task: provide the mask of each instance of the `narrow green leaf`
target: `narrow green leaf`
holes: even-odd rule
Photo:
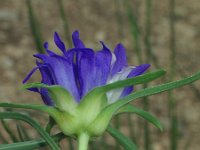
[[[3,126],[3,127],[7,133],[10,137],[10,139],[14,142],[18,142],[18,140],[14,133],[9,126],[4,120],[1,120],[1,122]]]
[[[27,130],[26,131],[26,127],[25,129],[22,124],[19,122],[18,121],[18,125],[21,133],[24,140],[24,141],[28,141],[32,139],[31,138]]]
[[[21,127],[18,123],[17,125],[17,131],[20,141],[25,141],[23,134],[23,132]]]
[[[131,4],[131,0],[125,0],[124,2],[126,7],[127,15],[130,27],[130,29],[133,39],[134,48],[136,52],[137,58],[139,63],[141,64],[142,62],[141,48],[140,43],[140,34],[139,27],[137,21],[136,15],[134,15],[132,11],[133,9]]]
[[[116,114],[127,113],[133,113],[137,114],[148,121],[154,125],[162,131],[163,129],[163,128],[159,120],[153,116],[149,113],[143,110],[129,104],[128,104],[124,106],[118,110]]]
[[[31,30],[33,35],[33,37],[35,41],[35,43],[37,47],[37,51],[40,53],[45,53],[44,49],[43,48],[42,36],[41,31],[39,27],[39,24],[36,18],[36,15],[34,14],[31,2],[31,0],[26,0],[26,3],[27,5],[29,18]]]
[[[97,87],[96,89],[98,88],[102,90],[107,92],[114,89],[126,87],[124,86],[130,86],[139,84],[143,84],[154,80],[162,76],[166,73],[163,69],[159,69],[161,70],[158,70],[151,72],[138,76],[130,78],[123,80],[118,81],[110,84],[104,85],[106,86]]]
[[[106,131],[113,137],[123,146],[125,150],[137,150],[137,146],[128,138],[125,136],[120,132],[114,128],[113,128],[110,126],[109,125]]]
[[[22,104],[8,103],[0,103],[0,107],[14,108],[18,108],[29,109],[37,110],[49,113],[50,114],[54,112],[56,110],[52,107],[43,105],[29,104]]]
[[[50,116],[49,115],[49,120],[48,124],[47,124],[45,129],[47,133],[48,131],[49,135],[51,132],[51,130],[56,123],[55,123],[54,119]]]
[[[52,149],[53,150],[59,150],[59,147],[58,146],[50,136],[38,123],[29,117],[25,115],[17,113],[11,112],[0,112],[0,119],[15,119],[24,121],[28,123],[29,124],[38,131],[41,136],[42,136]]]
[[[63,0],[58,0],[57,3],[59,7],[59,10],[60,14],[63,24],[65,35],[67,39],[67,43],[68,42],[67,44],[70,48],[72,46],[71,41],[70,31],[69,26],[68,19],[65,13],[65,8],[64,7]]]
[[[41,88],[45,88],[43,87],[48,88],[48,85],[44,84],[40,82],[33,82],[35,83],[31,83],[23,84],[21,88],[24,90],[35,87]]]
[[[97,125],[100,124],[102,121],[103,118],[104,122],[109,122],[114,114],[123,106],[129,103],[130,102],[143,97],[152,95],[160,93],[166,91],[181,87],[189,84],[195,81],[200,79],[200,72],[197,73],[189,77],[185,78],[181,80],[179,80],[172,82],[159,85],[158,85],[154,87],[146,88],[135,92],[125,97],[110,105],[109,105],[103,109],[96,119],[96,120],[92,123]]]
[[[122,80],[112,83],[102,86],[94,88],[93,90],[86,95],[79,105],[80,108],[82,104],[83,106],[85,102],[86,103],[90,103],[91,101],[89,97],[99,97],[106,93],[107,92],[114,89],[122,88],[126,86],[130,86],[140,84],[146,83],[150,81],[154,80],[159,77],[160,77],[165,74],[165,71],[161,69],[156,71],[144,74],[136,77],[130,78],[123,80]]]
[[[152,95],[166,91],[181,87],[189,84],[200,79],[200,72],[197,73],[189,77],[179,80],[163,84],[155,86],[156,87],[151,87],[140,90],[133,93],[123,98],[115,103],[112,104],[112,106],[111,105],[107,107],[113,107],[119,106],[117,107],[119,108],[124,105],[136,99],[143,97]]]
[[[46,141],[43,139],[38,139],[29,141],[15,143],[9,144],[1,144],[0,146],[0,150],[33,150],[37,148],[41,148],[47,145]],[[65,138],[65,135],[63,133],[59,133],[57,134],[53,136],[52,135],[52,139],[56,142],[58,142],[64,138]]]

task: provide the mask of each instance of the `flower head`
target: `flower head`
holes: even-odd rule
[[[93,49],[85,47],[84,43],[80,40],[78,31],[75,31],[72,36],[74,48],[66,49],[65,45],[60,38],[58,34],[55,31],[54,37],[54,41],[58,48],[62,51],[62,55],[59,55],[49,50],[48,42],[43,43],[46,50],[47,54],[37,54],[33,55],[41,61],[36,60],[36,66],[27,76],[22,83],[26,83],[27,81],[36,70],[39,69],[41,74],[42,78],[41,82],[48,85],[59,85],[63,87],[73,96],[75,101],[79,103],[84,96],[90,91],[96,87],[111,83],[116,81],[125,79],[131,77],[137,76],[145,72],[150,65],[148,64],[143,64],[139,66],[128,66],[127,61],[125,49],[122,44],[118,44],[114,50],[114,53],[109,50],[103,42],[101,42],[102,46],[102,50],[96,51],[96,53]],[[107,93],[108,103],[111,103],[117,100],[121,97],[125,96],[131,93],[134,87],[125,87],[127,88],[111,91]],[[36,88],[31,88],[32,91],[40,93],[45,104],[50,105],[54,105],[53,100],[49,96],[47,90],[43,88],[40,89]]]
[[[119,44],[115,47],[114,52],[111,52],[107,46],[102,42],[102,49],[98,51],[86,47],[79,37],[79,32],[75,31],[72,35],[72,37],[74,48],[67,49],[65,45],[57,33],[54,34],[54,42],[62,53],[62,55],[59,55],[50,50],[47,42],[43,43],[46,50],[47,54],[35,54],[36,59],[36,66],[27,76],[22,83],[26,83],[35,71],[39,69],[42,77],[41,83],[42,83],[48,86],[37,86],[29,88],[29,90],[40,93],[45,104],[49,106],[55,106],[56,113],[50,114],[56,121],[64,133],[70,135],[77,135],[82,132],[87,132],[91,136],[95,136],[100,133],[97,131],[92,131],[88,128],[95,120],[104,107],[113,103],[132,92],[133,88],[132,86],[112,90],[102,94],[91,92],[93,89],[121,80],[139,75],[145,72],[150,65],[148,64],[144,64],[137,66],[128,66],[125,49],[123,45]],[[108,123],[108,121],[102,125],[102,131]]]

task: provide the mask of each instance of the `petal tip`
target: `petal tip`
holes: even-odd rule
[[[59,33],[55,31],[54,33],[54,37],[56,36],[60,36],[57,34]]]
[[[147,69],[152,65],[149,64],[141,64],[143,65],[139,65]]]
[[[45,43],[44,41],[43,47],[47,50],[49,45],[48,44],[47,40]]]
[[[102,44],[103,49],[105,49],[109,50],[109,49],[102,40],[101,42],[100,40],[101,46]]]
[[[118,43],[117,46],[125,48],[123,44],[122,43]]]
[[[72,34],[73,37],[79,38],[79,31],[77,30],[75,30]]]
[[[75,47],[76,48],[84,48],[85,46],[83,42],[81,40],[79,36],[79,31],[77,30],[73,32],[72,35],[72,40]]]
[[[66,48],[65,45],[61,39],[58,33],[56,32],[54,32],[54,41],[58,48],[64,53],[66,52]]]
[[[116,51],[123,51],[123,53],[126,53],[126,50],[123,44],[122,43],[118,43],[116,46],[115,51],[117,53]]]

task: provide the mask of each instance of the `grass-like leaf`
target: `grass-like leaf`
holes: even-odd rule
[[[153,116],[149,113],[132,105],[128,104],[119,109],[119,111],[115,114],[128,113],[134,113],[140,116],[145,119],[149,122],[156,126],[158,128],[159,128],[162,132],[163,128],[159,120]]]
[[[131,2],[133,1],[129,0],[125,0],[124,2],[126,7],[127,15],[130,27],[130,29],[133,39],[134,48],[136,51],[137,58],[139,63],[142,63],[141,49],[140,42],[140,34],[139,27],[138,25],[136,16],[134,15],[132,11],[133,9],[131,5]]]
[[[9,144],[1,144],[0,146],[0,150],[33,150],[37,148],[41,148],[47,145],[46,141],[43,139],[38,139],[29,141],[15,143]],[[52,135],[52,139],[56,142],[58,142],[64,138],[65,138],[65,135],[63,133],[59,133],[57,134],[53,136]]]
[[[125,150],[137,150],[137,146],[127,137],[120,132],[116,129],[111,127],[112,126],[109,126],[106,131],[113,137],[117,140],[116,141],[120,143],[120,145],[122,145]]]
[[[135,92],[125,97],[110,105],[109,105],[103,109],[99,115],[102,119],[103,116],[108,119],[111,119],[113,114],[117,112],[120,108],[132,101],[134,101],[139,98],[146,97],[144,96],[149,96],[153,95],[166,91],[181,87],[189,84],[195,81],[200,79],[200,72],[197,73],[189,77],[185,78],[181,80],[179,80],[172,82],[167,83],[155,86],[155,87],[146,88]],[[98,117],[95,123],[99,123],[97,122],[101,121]]]
[[[24,141],[28,141],[32,139],[31,138],[28,132],[24,126],[19,122],[17,125],[17,129],[20,130],[17,132],[21,132],[18,134],[21,134],[21,139],[24,139]]]
[[[17,131],[20,141],[25,141],[23,134],[22,128],[18,123],[17,126]]]
[[[122,88],[126,86],[130,86],[139,84],[143,84],[154,80],[164,75],[165,73],[166,72],[162,69],[158,70],[151,72],[138,76],[134,77],[119,81],[109,84],[106,85],[101,87],[97,87],[100,89],[107,92],[108,91],[119,88]]]
[[[45,128],[46,132],[48,132],[50,135],[51,131],[51,129],[55,126],[53,125],[57,125],[56,124],[54,120],[51,116],[49,116],[49,120]]]
[[[152,95],[166,91],[181,87],[189,84],[200,79],[200,72],[197,72],[197,73],[189,77],[179,80],[163,84],[155,86],[156,87],[151,87],[141,90],[135,92],[131,94],[124,98],[123,98],[112,105],[124,106],[123,105],[128,103],[135,99],[143,97]]]
[[[1,120],[2,125],[5,130],[10,137],[10,139],[14,142],[18,142],[18,140],[11,128],[9,126],[7,122],[4,121],[6,120]]]
[[[8,103],[0,103],[0,107],[12,108],[16,108],[29,109],[37,110],[49,113],[49,114],[53,112],[54,111],[56,110],[52,107],[44,105],[29,104],[22,104]]]
[[[63,24],[65,35],[67,39],[67,43],[70,48],[72,46],[71,41],[70,30],[69,26],[68,19],[65,13],[64,1],[62,0],[58,0],[57,3],[59,7],[59,10],[60,14]]]
[[[31,0],[26,0],[27,7],[28,9],[28,13],[29,17],[30,25],[32,32],[35,42],[37,49],[39,53],[45,53],[44,48],[43,50],[42,35],[41,30],[40,30],[38,22],[34,13],[33,10],[31,2]]]
[[[25,115],[19,113],[9,112],[0,112],[0,119],[14,119],[21,120],[26,122],[36,129],[39,133],[49,145],[52,149],[53,150],[60,150],[58,146],[48,133],[35,121],[29,117]]]

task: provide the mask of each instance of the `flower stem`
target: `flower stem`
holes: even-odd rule
[[[88,134],[86,133],[81,133],[78,138],[78,150],[87,150],[88,149],[88,145],[89,139],[90,138]]]

